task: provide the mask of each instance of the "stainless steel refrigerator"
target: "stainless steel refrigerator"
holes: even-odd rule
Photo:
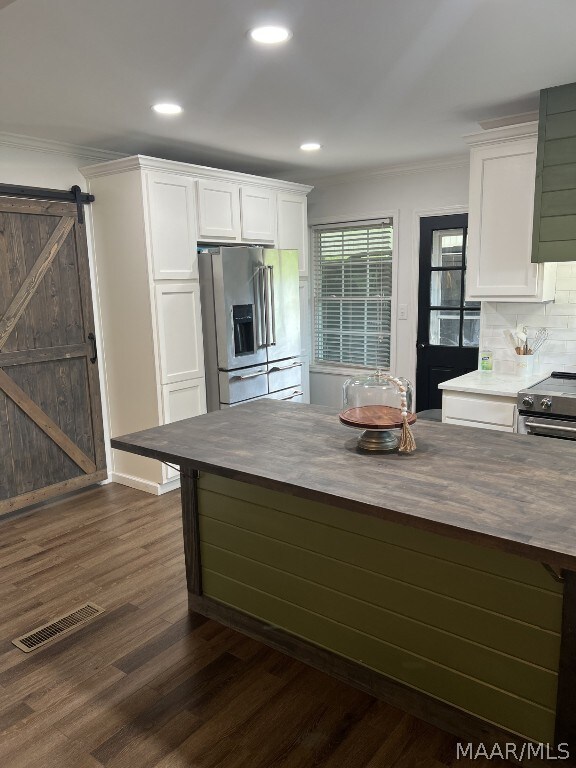
[[[301,401],[303,396],[300,326],[298,252],[257,247],[201,247],[198,252],[204,341],[208,411],[216,410],[259,398],[268,398]]]

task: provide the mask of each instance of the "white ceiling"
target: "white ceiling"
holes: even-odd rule
[[[0,131],[27,135],[127,153],[138,153],[296,179],[308,179],[334,173],[375,168],[466,152],[461,136],[478,129],[478,121],[537,109],[539,89],[576,80],[576,0],[237,0],[0,0]],[[282,47],[262,48],[247,40],[246,31],[258,23],[283,22],[293,30],[293,39]],[[186,110],[180,117],[167,119],[150,112],[151,103],[174,99]],[[325,147],[319,154],[305,154],[297,148],[305,140],[319,140]]]

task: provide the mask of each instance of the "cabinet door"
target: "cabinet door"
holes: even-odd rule
[[[273,191],[251,186],[242,186],[240,191],[241,197],[241,224],[242,240],[256,243],[265,242],[275,242],[276,199]]]
[[[194,283],[186,284],[165,284],[156,286],[156,293],[161,383],[166,384],[202,377],[204,373],[204,362],[199,284]]]
[[[202,378],[189,381],[180,382],[163,386],[162,391],[164,415],[164,424],[171,423],[206,413],[206,395],[205,382]],[[178,471],[164,464],[164,479],[169,480],[179,475]]]
[[[307,196],[293,193],[279,193],[277,198],[278,212],[278,248],[291,250],[296,249],[299,253],[299,271],[301,275],[308,275],[308,237],[307,214]]]
[[[180,280],[198,278],[197,257],[197,231],[196,226],[194,181],[182,176],[157,172],[148,172],[146,178],[148,205],[148,216],[150,245],[152,254],[153,276],[155,280],[170,279]]]
[[[240,239],[240,199],[239,186],[228,182],[201,180],[198,183],[198,209],[199,235],[200,239],[210,239],[220,241],[234,241]]]
[[[500,298],[505,299],[526,299],[538,296],[538,267],[530,262],[536,163],[536,138],[523,138],[515,141],[472,148],[471,154],[468,246],[467,251],[467,297],[471,299]]]

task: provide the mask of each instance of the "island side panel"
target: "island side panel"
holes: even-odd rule
[[[283,630],[366,668],[508,731],[538,741],[553,742],[562,615],[562,587],[536,562],[369,517],[212,475],[200,475],[197,496],[202,587],[203,595]]]

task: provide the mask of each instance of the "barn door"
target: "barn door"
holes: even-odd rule
[[[78,223],[76,204],[0,197],[0,514],[94,483],[106,477],[102,419],[85,228]]]

